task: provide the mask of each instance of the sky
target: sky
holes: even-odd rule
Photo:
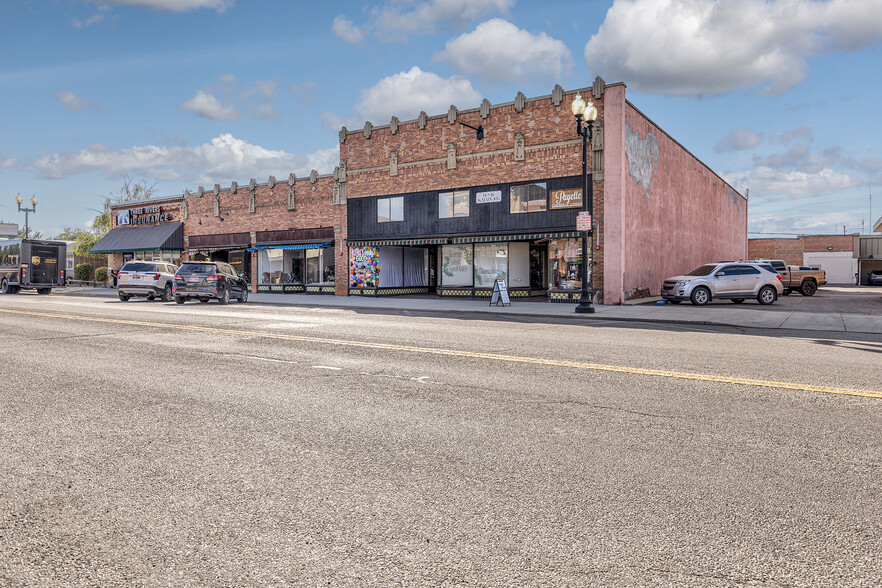
[[[384,2],[301,2],[251,0],[0,0],[0,221],[25,224],[14,197],[38,198],[37,210],[29,216],[30,227],[51,238],[67,227],[88,229],[103,196],[117,193],[126,179],[155,186],[156,197],[180,195],[186,189],[297,174],[330,173],[338,162],[338,130],[387,124],[391,116],[412,121],[422,109],[432,115],[478,107],[484,97],[494,104],[512,101],[519,90],[529,97],[549,94],[557,82],[566,90],[590,86],[598,74],[608,83],[625,82],[629,101],[742,194],[749,190],[749,237],[869,232],[882,214],[882,143],[879,138],[882,74],[882,0],[533,0],[388,0]]]

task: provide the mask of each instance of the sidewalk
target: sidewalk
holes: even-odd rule
[[[727,326],[764,329],[784,329],[882,334],[882,315],[759,310],[751,305],[712,305],[705,306],[658,304],[659,298],[646,298],[629,301],[621,305],[596,305],[594,314],[578,314],[574,312],[575,304],[523,301],[513,300],[510,306],[489,306],[489,300],[466,300],[425,297],[379,297],[311,295],[301,294],[249,294],[249,304],[257,304],[361,310],[388,310],[426,312],[454,315],[459,313],[472,315],[503,316],[527,316],[571,319],[575,322],[588,321],[625,321]],[[116,291],[111,288],[68,288],[53,290],[53,295],[95,296],[116,299]]]

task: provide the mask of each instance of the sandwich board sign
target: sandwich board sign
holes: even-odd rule
[[[506,284],[504,279],[497,279],[494,284],[494,288],[491,297],[490,305],[498,305],[501,303],[503,306],[511,304]]]

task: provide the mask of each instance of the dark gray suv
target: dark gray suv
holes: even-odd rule
[[[184,262],[174,276],[174,299],[177,304],[183,304],[187,298],[197,298],[201,303],[206,303],[211,299],[216,299],[221,304],[227,304],[232,297],[242,304],[248,301],[249,288],[243,274],[238,274],[232,266],[223,262]]]

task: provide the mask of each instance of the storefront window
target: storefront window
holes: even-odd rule
[[[538,183],[522,184],[511,186],[510,191],[510,213],[520,213],[545,211],[547,207],[547,194],[546,185],[543,181]]]
[[[321,249],[322,255],[322,282],[327,283],[333,283],[335,280],[335,252],[333,247]]]
[[[558,239],[549,241],[549,289],[580,290],[582,285],[581,256],[581,245],[579,239]]]
[[[473,284],[473,250],[472,245],[444,245],[441,249],[440,272],[440,279],[441,285],[450,287],[457,286],[466,286],[471,287]]]
[[[313,284],[321,281],[321,249],[311,249],[306,251],[306,263],[307,283]]]
[[[154,250],[152,251],[143,251],[133,252],[131,260],[140,261],[166,262],[176,265],[180,265],[181,252],[175,251],[166,251]]]
[[[263,249],[258,252],[258,284],[286,284],[303,285],[305,267],[303,250]]]
[[[484,243],[474,245],[474,275],[475,281],[473,285],[477,288],[488,288],[493,287],[494,281],[498,279],[505,279],[508,284],[508,243]]]

